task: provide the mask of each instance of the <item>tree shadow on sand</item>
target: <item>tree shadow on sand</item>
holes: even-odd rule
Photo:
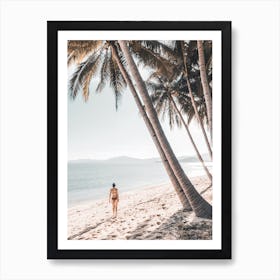
[[[179,210],[171,216],[170,216],[168,220],[161,224],[159,221],[153,221],[152,219],[148,219],[137,226],[135,230],[125,237],[130,240],[212,240],[212,220],[195,218],[196,219],[191,218],[192,212],[181,210]],[[155,230],[151,231],[150,228],[153,223],[159,225]]]

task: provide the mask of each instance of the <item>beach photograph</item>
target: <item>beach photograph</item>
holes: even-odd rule
[[[67,172],[67,240],[212,240],[213,202],[213,191],[216,187],[213,183],[213,135],[212,90],[214,86],[212,79],[212,40],[74,40],[67,40],[67,83],[68,87],[67,100],[67,151],[68,155]]]

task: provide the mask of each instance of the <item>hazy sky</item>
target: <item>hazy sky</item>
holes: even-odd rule
[[[68,160],[79,159],[105,159],[120,156],[127,156],[139,158],[150,158],[159,156],[157,151],[131,94],[128,89],[124,92],[120,101],[118,111],[115,110],[115,99],[114,94],[111,88],[107,87],[100,93],[91,93],[89,100],[85,103],[80,94],[74,101],[69,98],[68,105]],[[194,150],[189,140],[186,132],[184,128],[174,128],[170,130],[166,118],[166,122],[161,122],[166,135],[174,151],[177,156],[194,155]],[[202,154],[208,151],[207,150],[197,123],[192,123],[190,128]]]

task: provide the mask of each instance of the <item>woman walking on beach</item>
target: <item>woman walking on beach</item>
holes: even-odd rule
[[[109,200],[109,204],[111,200],[112,202],[112,207],[113,213],[113,217],[116,217],[117,215],[117,210],[119,199],[118,188],[117,190],[116,186],[114,182],[112,185],[112,188],[110,189]]]

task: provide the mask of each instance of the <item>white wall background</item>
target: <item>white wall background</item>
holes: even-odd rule
[[[279,260],[279,203],[279,73],[279,1],[273,1],[129,1],[125,2],[105,1],[5,1],[1,2],[1,127],[1,209],[0,279],[180,279],[280,279]],[[233,260],[219,261],[209,260],[139,261],[135,260],[119,261],[70,260],[51,261],[46,259],[46,85],[46,20],[232,20],[233,27],[233,150]]]

